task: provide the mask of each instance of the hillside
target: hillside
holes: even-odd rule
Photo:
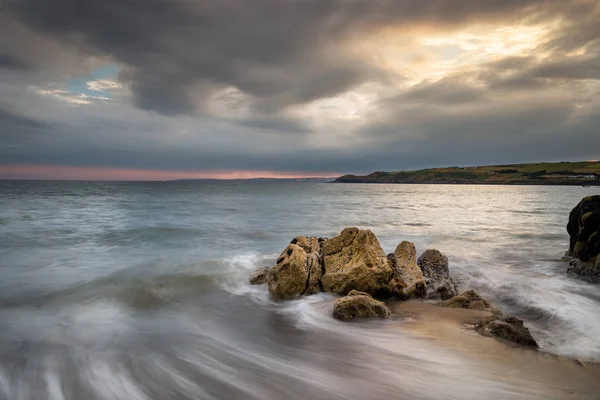
[[[400,183],[423,184],[509,184],[532,185],[600,185],[600,162],[584,161],[578,162],[541,163],[466,167],[435,168],[412,171],[386,172],[374,172],[366,176],[345,175],[338,178],[333,182],[342,183]]]

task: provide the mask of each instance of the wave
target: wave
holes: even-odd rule
[[[76,285],[49,293],[31,294],[0,299],[0,308],[24,306],[38,306],[59,303],[73,303],[95,298],[113,299],[134,308],[155,308],[183,301],[187,298],[201,296],[203,291],[218,289],[235,292],[247,286],[250,273],[256,269],[272,265],[276,255],[251,252],[236,255],[232,257],[200,261],[190,265],[186,265],[166,273],[152,273],[143,265],[123,270]]]

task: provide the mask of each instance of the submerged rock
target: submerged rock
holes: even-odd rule
[[[270,268],[259,268],[250,275],[249,279],[249,283],[252,285],[256,285],[263,284],[267,282],[267,277],[270,270]]]
[[[427,286],[427,298],[447,300],[458,294],[458,289],[456,284],[449,274],[448,258],[437,250],[433,249],[427,250],[418,258],[417,263],[421,270]]]
[[[486,336],[494,336],[525,346],[536,348],[539,346],[531,334],[528,328],[525,327],[521,319],[514,317],[505,317],[496,319],[483,321],[475,328],[479,333]]]
[[[600,283],[600,256],[597,256],[594,263],[590,262],[585,262],[581,260],[575,258],[569,259],[569,265],[567,269],[567,274],[572,276],[576,276],[585,281],[592,283]]]
[[[469,290],[448,300],[437,304],[442,307],[459,308],[489,312],[491,316],[480,318],[475,328],[477,332],[485,336],[492,336],[497,337],[522,345],[530,347],[538,347],[537,343],[529,331],[524,325],[521,319],[511,316],[504,316],[500,310],[494,307],[473,290]]]
[[[383,302],[375,300],[367,293],[353,290],[348,293],[347,296],[340,298],[334,303],[333,312],[333,316],[337,319],[344,321],[352,320],[358,318],[388,318],[391,313],[388,307]]]
[[[474,310],[491,312],[493,314],[498,315],[502,314],[501,311],[494,307],[488,302],[484,299],[476,292],[472,290],[468,290],[459,295],[455,296],[448,300],[447,300],[437,304],[442,307],[455,308],[461,308]]]
[[[340,235],[322,242],[323,250],[324,273],[321,279],[323,291],[345,295],[352,290],[362,291],[371,294],[387,289],[387,285],[394,273],[392,267],[375,235],[369,230],[360,230],[356,228],[345,228]]]
[[[397,247],[394,253],[388,255],[388,260],[390,261],[394,274],[387,286],[387,291],[391,294],[399,297],[405,299],[412,297],[425,297],[427,292],[427,286],[422,272],[417,263],[416,249],[413,243],[406,241],[402,241]]]

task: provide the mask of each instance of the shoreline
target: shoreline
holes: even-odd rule
[[[389,182],[367,181],[338,181],[336,180],[328,183],[343,184],[364,184],[405,185],[467,185],[490,186],[567,186],[592,187],[600,186],[600,181],[594,182],[588,182],[584,183],[580,182],[550,182],[552,183],[534,182],[530,183],[524,182],[449,182],[425,182],[421,181],[417,182]]]
[[[398,324],[398,329],[408,330],[411,334],[462,355],[492,378],[502,383],[516,387],[523,387],[523,392],[513,393],[516,397],[531,398],[578,399],[597,399],[597,395],[600,391],[600,363],[557,355],[516,345],[502,339],[480,335],[471,327],[480,319],[491,315],[490,312],[456,308],[443,308],[422,300],[387,302],[394,315],[400,317]]]

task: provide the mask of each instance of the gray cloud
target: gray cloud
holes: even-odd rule
[[[133,1],[13,0],[3,3],[0,33],[12,40],[0,40],[0,94],[12,102],[0,108],[0,164],[51,164],[182,170],[229,170],[236,169],[352,173],[438,166],[596,158],[600,142],[597,127],[600,122],[600,30],[595,22],[600,15],[598,3],[592,0],[488,0],[371,1],[347,0],[212,0],[208,1],[160,0]],[[472,23],[512,23],[525,19],[531,22],[560,21],[560,28],[549,33],[539,45],[539,53],[501,57],[409,86],[403,70],[390,70],[377,58],[353,47],[349,43],[385,29],[407,32],[431,29],[442,34]],[[36,89],[55,90],[65,78],[89,69],[100,59],[123,67],[118,80],[131,90],[132,105],[125,95],[117,101],[81,107],[37,94]],[[323,121],[303,117],[310,113],[301,107],[344,93],[363,84],[379,85],[378,97],[351,122],[336,115],[335,107],[323,105]],[[215,99],[226,111],[211,109]],[[233,94],[222,95],[225,88],[235,88]]]
[[[22,60],[13,55],[5,54],[0,53],[0,68],[11,69],[28,69],[28,67],[26,63]]]
[[[197,98],[191,95],[189,87],[200,82],[205,91],[220,86],[234,86],[256,98],[258,103],[270,108],[302,103],[343,92],[365,81],[385,75],[374,62],[369,62],[344,48],[344,39],[363,34],[371,29],[387,26],[406,27],[416,24],[430,24],[439,27],[497,18],[515,18],[530,7],[562,3],[557,0],[511,0],[495,1],[464,0],[460,2],[449,0],[432,0],[425,2],[402,0],[375,2],[356,0],[315,0],[295,1],[263,0],[250,2],[241,0],[216,1],[150,0],[142,2],[111,0],[95,0],[83,2],[75,0],[57,0],[41,2],[33,0],[13,0],[7,3],[10,14],[35,30],[72,44],[91,53],[111,56],[126,66],[122,78],[131,84],[137,106],[169,114],[193,112],[197,105]]]

